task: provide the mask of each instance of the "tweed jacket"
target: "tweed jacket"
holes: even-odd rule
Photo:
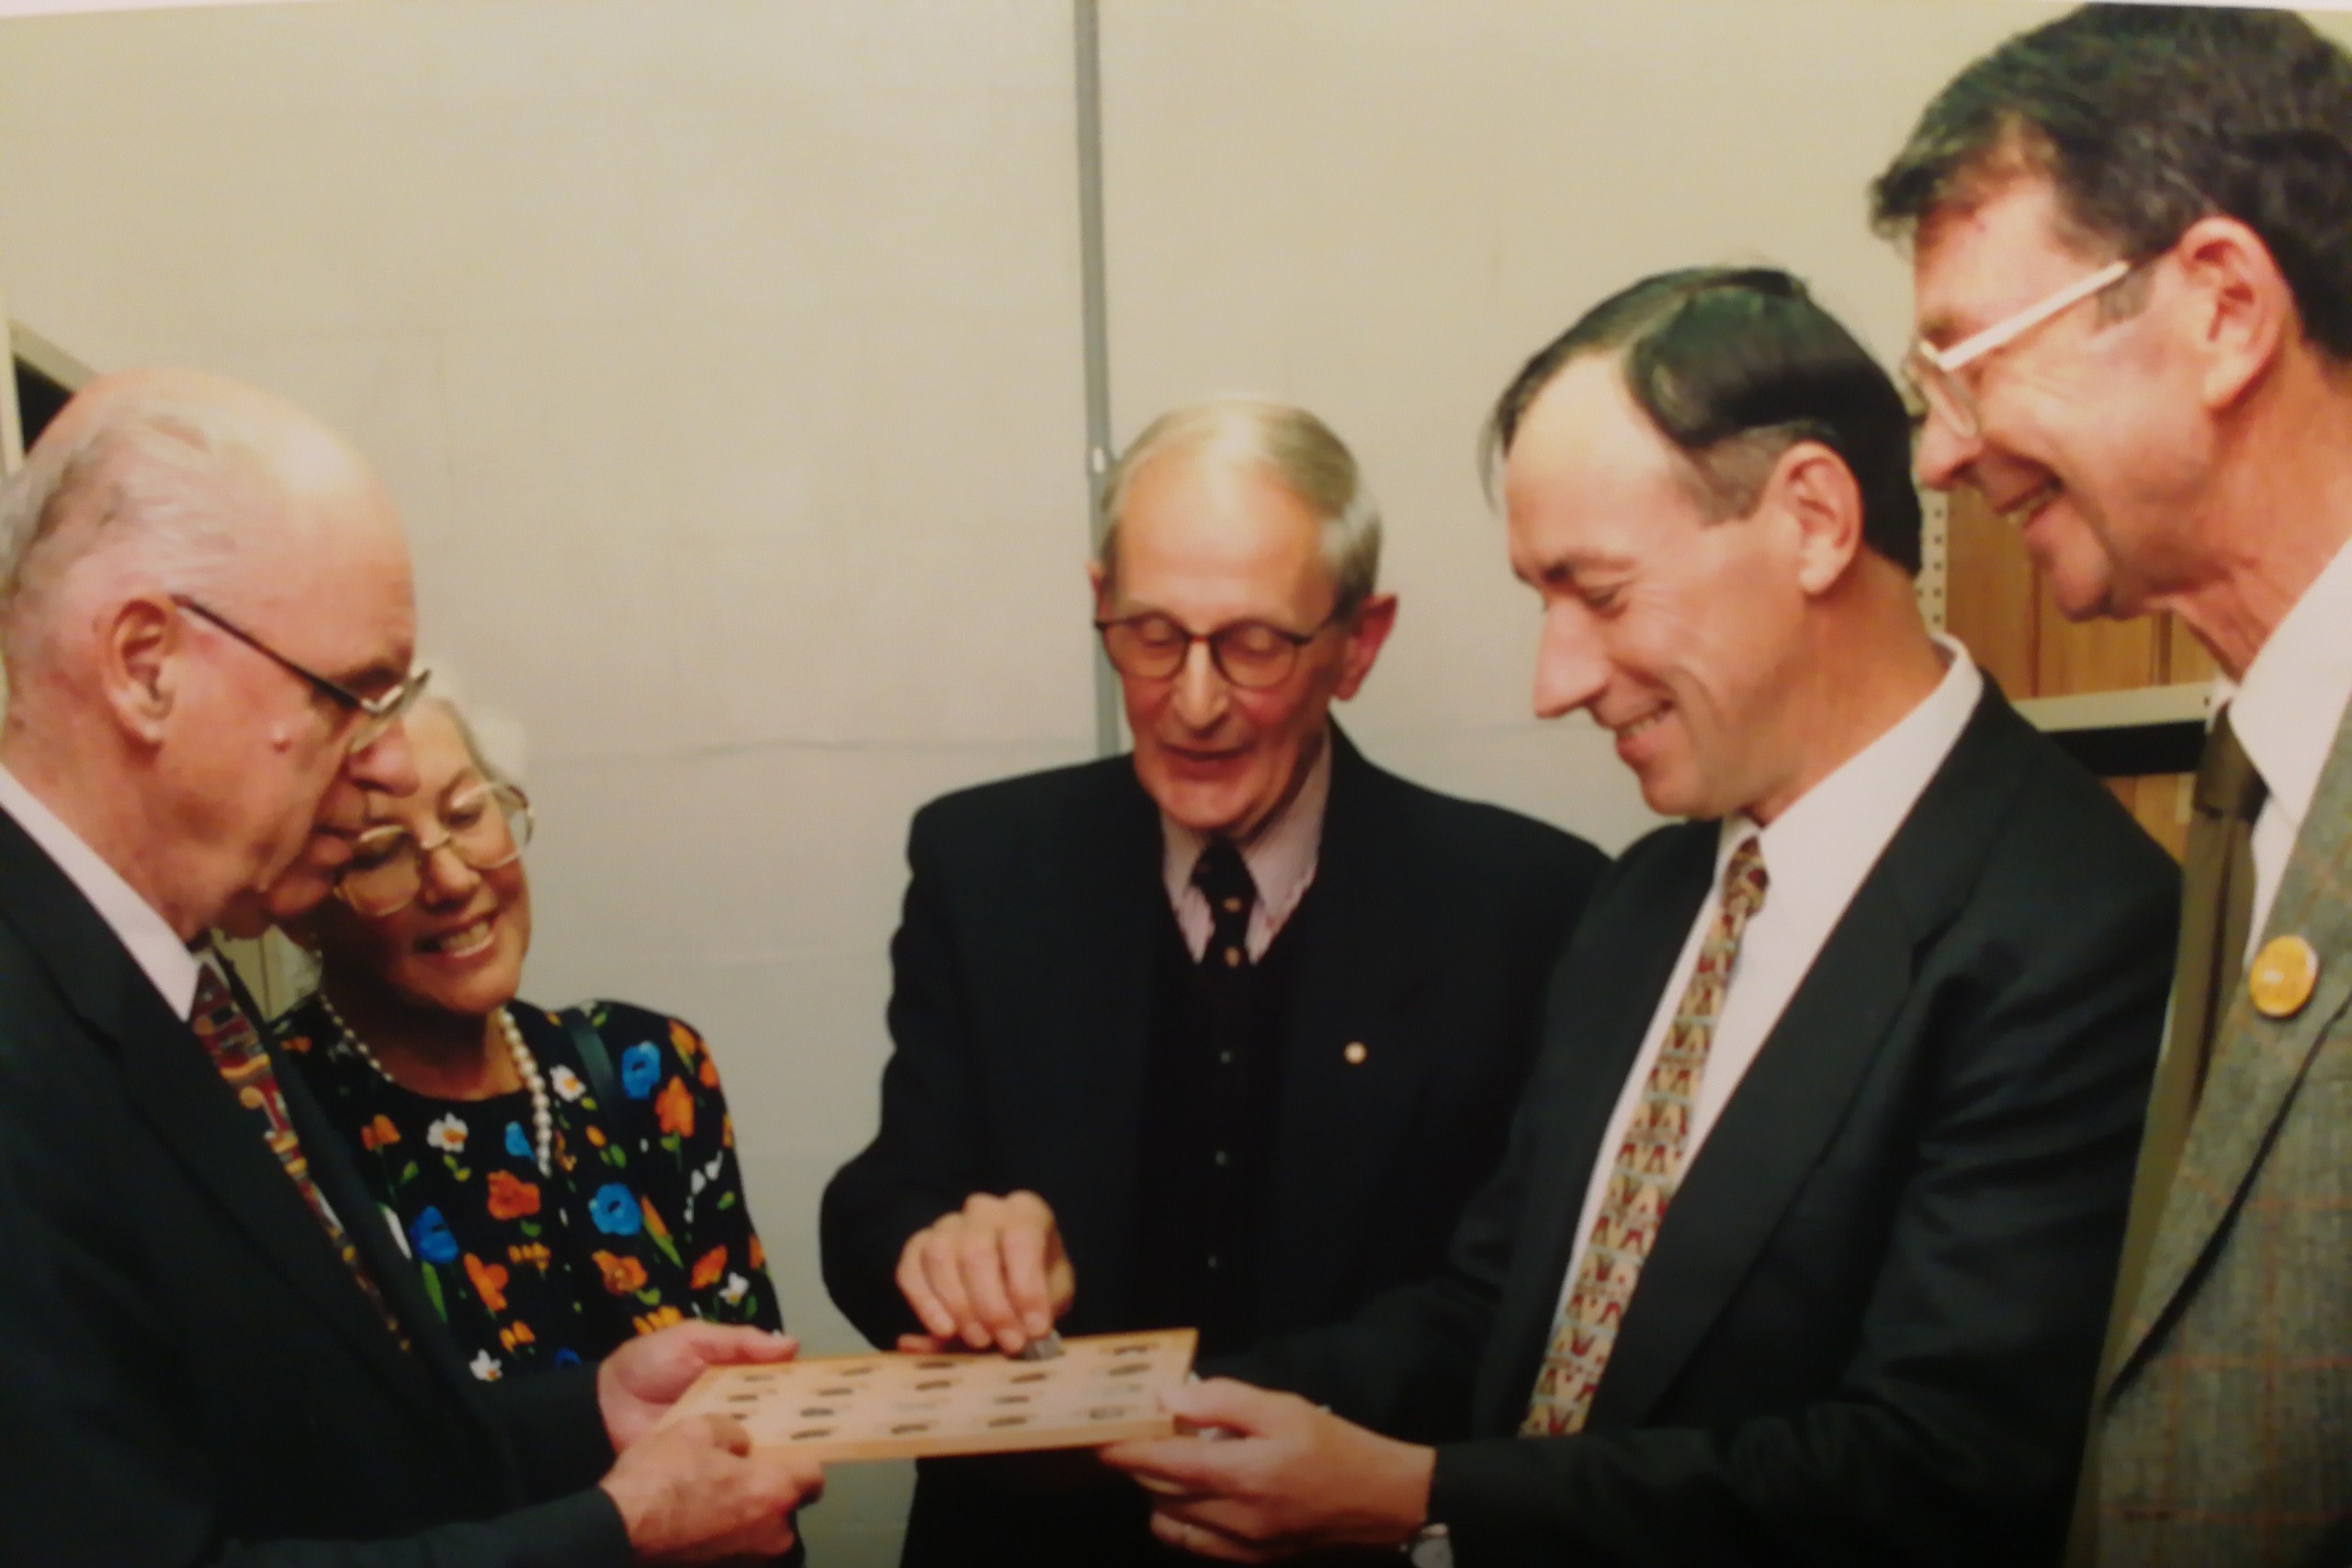
[[[2300,935],[2320,956],[2316,987],[2301,1008],[2287,1018],[2264,1017],[2242,985],[2222,1021],[2211,1064],[2108,1384],[2099,1391],[2098,1562],[2112,1565],[2334,1563],[2352,1560],[2352,718],[2342,722],[2260,940]]]

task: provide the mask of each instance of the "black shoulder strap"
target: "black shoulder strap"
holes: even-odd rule
[[[610,1115],[619,1105],[616,1072],[608,1047],[588,1016],[585,1005],[563,1010],[558,1016],[565,1026],[580,1055],[600,1112]]]

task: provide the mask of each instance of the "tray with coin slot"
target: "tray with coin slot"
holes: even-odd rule
[[[719,1413],[741,1420],[757,1445],[788,1448],[826,1463],[1093,1446],[1170,1434],[1175,1429],[1159,1397],[1182,1382],[1191,1370],[1197,1335],[1189,1328],[1125,1335],[1080,1337],[1065,1340],[1061,1356],[1047,1360],[1022,1360],[997,1355],[885,1353],[710,1369],[679,1402],[667,1420]]]

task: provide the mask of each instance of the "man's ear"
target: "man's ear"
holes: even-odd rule
[[[1332,694],[1337,700],[1351,699],[1368,674],[1395,624],[1398,606],[1396,594],[1373,594],[1358,607],[1347,624],[1339,680]]]
[[[181,688],[187,622],[164,595],[150,593],[127,598],[102,611],[98,628],[99,682],[107,707],[124,730],[149,747],[159,744]]]
[[[1085,570],[1090,587],[1091,601],[1098,616],[1107,613],[1107,597],[1108,581],[1100,561],[1089,560]]]
[[[2207,409],[2217,411],[2233,404],[2257,381],[2301,329],[2292,291],[2266,243],[2245,223],[2216,215],[2199,220],[2186,229],[2173,250],[2189,293],[2191,342],[2202,360],[2201,390]]]
[[[1763,501],[1781,513],[1792,533],[1800,587],[1809,597],[1823,594],[1842,579],[1862,544],[1862,504],[1858,484],[1843,459],[1818,441],[1798,441],[1782,454],[1767,483]]]

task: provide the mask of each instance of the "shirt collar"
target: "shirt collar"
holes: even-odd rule
[[[1327,728],[1318,754],[1295,795],[1240,852],[1257,891],[1258,907],[1277,928],[1302,898],[1316,872],[1329,788],[1334,738]],[[1185,887],[1209,838],[1161,813],[1165,879],[1170,890]]]
[[[1744,811],[1725,818],[1718,848],[1717,880],[1739,840],[1758,834],[1770,886],[1766,908],[1833,897],[1841,911],[1942,763],[1969,721],[1981,697],[1984,681],[1963,647],[1956,640],[1938,633],[1933,639],[1949,662],[1941,681],[1909,713],[1807,791],[1770,824],[1760,829]]]
[[[119,874],[4,766],[0,766],[0,806],[60,869],[109,928],[177,1017],[188,1018],[198,988],[199,961],[163,918]]]
[[[2343,547],[2278,625],[2233,689],[2226,681],[2216,682],[2216,704],[2227,704],[2233,728],[2267,787],[2268,797],[2298,827],[2308,811],[2334,744],[2338,721],[2352,700],[2352,641],[2343,635],[2352,618],[2352,542]]]

